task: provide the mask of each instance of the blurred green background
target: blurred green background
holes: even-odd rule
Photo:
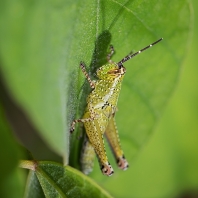
[[[198,1],[192,0],[191,9],[194,13],[192,37],[187,49],[185,58],[180,73],[180,77],[174,91],[160,120],[156,126],[153,134],[138,156],[130,166],[130,180],[124,180],[118,181],[115,174],[113,181],[108,183],[108,178],[101,176],[97,164],[94,173],[90,176],[115,197],[152,198],[169,198],[176,197],[180,198],[189,197],[198,197],[198,68],[197,64],[198,60],[197,56],[198,48]],[[6,195],[8,198],[12,191],[14,195],[9,197],[21,197],[23,193],[26,179],[24,173],[20,170],[15,170],[16,164],[16,159],[5,161],[10,164],[7,171],[11,170],[10,174],[6,178],[1,174],[1,181],[0,197],[3,191],[7,191]],[[39,147],[43,141],[34,136],[26,137],[24,132],[22,136],[25,140],[29,139],[28,144],[32,142],[33,145],[28,145],[29,146],[35,147],[35,141],[39,145],[36,152],[38,153],[38,158],[47,159],[52,159],[61,162],[61,158],[53,152],[47,153],[48,147]],[[18,156],[18,158],[22,158],[11,136],[9,137],[6,136],[10,141],[2,143],[0,148],[3,154],[7,153],[7,158],[12,159],[8,156]],[[64,119],[66,116],[63,111],[58,111],[56,107],[52,110],[59,115],[57,126],[63,124],[63,129],[66,124]],[[54,76],[54,74],[58,76],[56,68],[53,65],[49,67],[50,75]],[[63,103],[67,100],[63,97],[58,99],[52,96],[52,102],[60,99]],[[24,131],[30,129],[36,131],[33,126],[23,126]],[[10,132],[9,127],[4,126],[5,123],[2,119],[2,128]],[[10,145],[10,152],[3,150],[4,145]],[[46,110],[49,104],[47,103],[40,107],[42,111]],[[61,47],[62,43],[58,40],[51,40],[51,43],[58,43]],[[60,148],[62,143],[52,146],[52,148]],[[53,1],[54,5],[58,7],[60,2]],[[64,62],[63,58],[65,54],[61,54],[61,63]],[[42,28],[38,28],[37,33],[44,31]],[[52,56],[53,60],[57,58],[58,53]],[[49,83],[54,86],[53,78]],[[23,78],[31,78],[31,74],[28,75]],[[52,121],[55,119],[52,114],[50,117]],[[128,175],[127,171],[119,174]],[[35,89],[33,81],[32,92]],[[38,96],[34,101],[40,101]],[[58,155],[61,155],[64,151],[60,151]],[[53,16],[54,23],[57,19]],[[60,79],[60,84],[65,84]],[[20,68],[16,71],[20,74]],[[14,121],[20,123],[20,119]],[[5,136],[1,133],[3,140]],[[40,20],[35,19],[34,23]],[[70,13],[65,13],[70,17]],[[48,60],[51,65],[52,60]],[[45,69],[42,74],[45,75]],[[23,115],[21,119],[27,116]],[[69,75],[64,73],[61,75]],[[5,96],[1,95],[1,99]],[[90,57],[89,54],[85,56]],[[9,100],[7,104],[10,105]],[[56,27],[54,29],[56,33]],[[9,108],[15,108],[11,106]],[[30,29],[29,31],[34,31]],[[59,134],[62,139],[61,134]],[[49,142],[51,141],[49,137]]]

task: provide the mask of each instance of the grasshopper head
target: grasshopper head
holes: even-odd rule
[[[101,67],[97,70],[97,75],[99,79],[113,79],[119,77],[124,76],[124,75],[126,71],[125,67],[122,65],[120,66],[116,63],[110,63],[108,64],[107,64]]]

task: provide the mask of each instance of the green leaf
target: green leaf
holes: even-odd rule
[[[138,166],[137,161],[137,154],[141,155],[140,149],[145,146],[146,142],[151,135],[170,97],[174,90],[186,52],[189,39],[189,33],[191,33],[191,17],[188,1],[128,1],[124,13],[132,16],[127,20],[127,16],[119,18],[116,24],[120,19],[120,25],[116,26],[121,31],[127,24],[131,26],[131,35],[127,38],[127,42],[125,48],[121,46],[125,41],[120,42],[116,48],[116,41],[111,40],[116,50],[119,54],[120,59],[115,56],[114,60],[118,61],[131,50],[127,45],[131,45],[133,50],[137,51],[156,39],[162,36],[164,40],[152,48],[139,55],[125,64],[127,71],[123,84],[118,104],[118,111],[116,115],[116,119],[123,149],[126,157],[129,161],[129,168],[126,172],[122,172],[116,168],[116,164],[110,154],[110,150],[107,151],[107,155],[110,156],[110,161],[115,171],[115,175],[116,179],[107,179],[98,173],[98,164],[91,176],[104,187],[109,189],[112,195],[119,197],[131,197],[131,193],[137,190],[131,187],[133,183],[139,182],[139,188],[144,190],[144,178],[149,183],[151,175],[148,178],[142,177],[142,181],[139,181],[138,175],[144,174]],[[147,166],[147,163],[142,163],[142,168]],[[148,196],[140,190],[142,196]],[[126,181],[127,185],[124,182],[119,184],[118,181]],[[163,178],[165,174],[158,173]],[[164,192],[160,188],[158,192]],[[158,151],[159,146],[154,149]],[[119,185],[119,189],[114,187]],[[119,34],[117,30],[115,34]],[[127,191],[130,187],[131,191]],[[122,56],[118,50],[123,54]],[[150,169],[145,170],[150,171]],[[134,197],[136,197],[134,192]]]
[[[0,44],[0,51],[2,59],[2,68],[5,79],[14,97],[26,111],[30,118],[39,130],[41,135],[52,148],[67,159],[68,147],[67,148],[69,139],[66,134],[66,113],[67,91],[67,82],[64,81],[68,75],[68,71],[66,69],[66,61],[65,56],[67,52],[67,47],[69,40],[67,38],[70,31],[67,27],[71,22],[72,14],[69,9],[71,4],[70,2],[65,3],[62,8],[63,1],[58,3],[51,1],[52,2],[39,1],[8,0],[0,2],[1,11],[0,14]]]
[[[106,1],[101,3],[101,13],[98,15],[99,25],[101,21],[102,26],[97,26],[100,33],[95,42],[95,49],[92,58],[90,65],[91,73],[105,62],[105,52],[107,47],[110,42],[113,44],[117,54],[113,58],[116,62],[120,60],[132,50],[137,51],[163,36],[164,40],[152,48],[131,60],[125,64],[127,71],[123,84],[118,105],[119,110],[116,115],[117,124],[120,134],[122,146],[128,160],[132,163],[134,157],[142,147],[150,136],[166,105],[166,104],[174,89],[177,81],[180,69],[184,59],[190,30],[190,13],[188,1],[168,1],[127,1],[125,4],[124,1]],[[84,94],[79,98],[80,104],[79,110],[81,114],[81,106],[83,106]],[[95,178],[99,177],[103,183],[102,176],[98,175]],[[82,92],[88,92],[85,86]],[[108,183],[108,179],[104,184]],[[86,64],[86,59],[84,59]],[[73,157],[73,152],[71,156]]]
[[[30,195],[33,195],[37,197],[43,197],[40,187],[41,186],[46,197],[52,197],[50,198],[61,197],[65,197],[69,198],[78,197],[88,198],[90,197],[105,198],[112,197],[93,181],[85,175],[69,166],[65,166],[65,167],[60,164],[52,162],[42,162],[26,161],[21,162],[21,167],[30,169],[35,171],[38,178],[35,178],[35,174],[30,173],[29,178],[29,182],[27,190],[28,190],[28,197],[32,197]],[[39,179],[40,185],[38,184]]]
[[[26,187],[25,194],[25,196],[23,197],[28,198],[33,198],[31,197],[38,198],[45,198],[45,195],[44,194],[41,186],[38,179],[37,178],[36,173],[33,171],[29,171],[29,175],[28,175]]]

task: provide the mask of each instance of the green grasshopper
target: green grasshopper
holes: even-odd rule
[[[80,66],[92,89],[93,89],[87,98],[87,106],[84,115],[82,119],[77,119],[73,121],[71,127],[70,132],[73,132],[75,128],[75,124],[78,122],[84,123],[85,130],[88,138],[85,142],[84,157],[81,161],[83,166],[83,172],[87,174],[91,172],[93,164],[89,164],[93,159],[93,153],[95,152],[98,158],[102,173],[108,176],[110,176],[114,173],[113,169],[108,160],[106,153],[104,144],[103,135],[105,135],[112,149],[115,158],[120,169],[125,170],[129,167],[128,163],[121,148],[119,137],[114,117],[117,109],[117,105],[118,97],[120,92],[122,81],[126,72],[126,70],[123,64],[125,62],[144,51],[161,41],[164,38],[162,38],[133,54],[131,53],[125,57],[117,63],[113,62],[111,58],[114,52],[113,46],[110,46],[110,52],[107,56],[108,64],[105,65],[99,68],[96,73],[97,73],[98,81],[92,81],[85,69],[85,66],[81,61]]]

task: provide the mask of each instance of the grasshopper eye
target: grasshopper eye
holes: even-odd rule
[[[126,69],[123,65],[119,70],[120,70],[120,74],[122,74],[122,75],[126,73]]]

